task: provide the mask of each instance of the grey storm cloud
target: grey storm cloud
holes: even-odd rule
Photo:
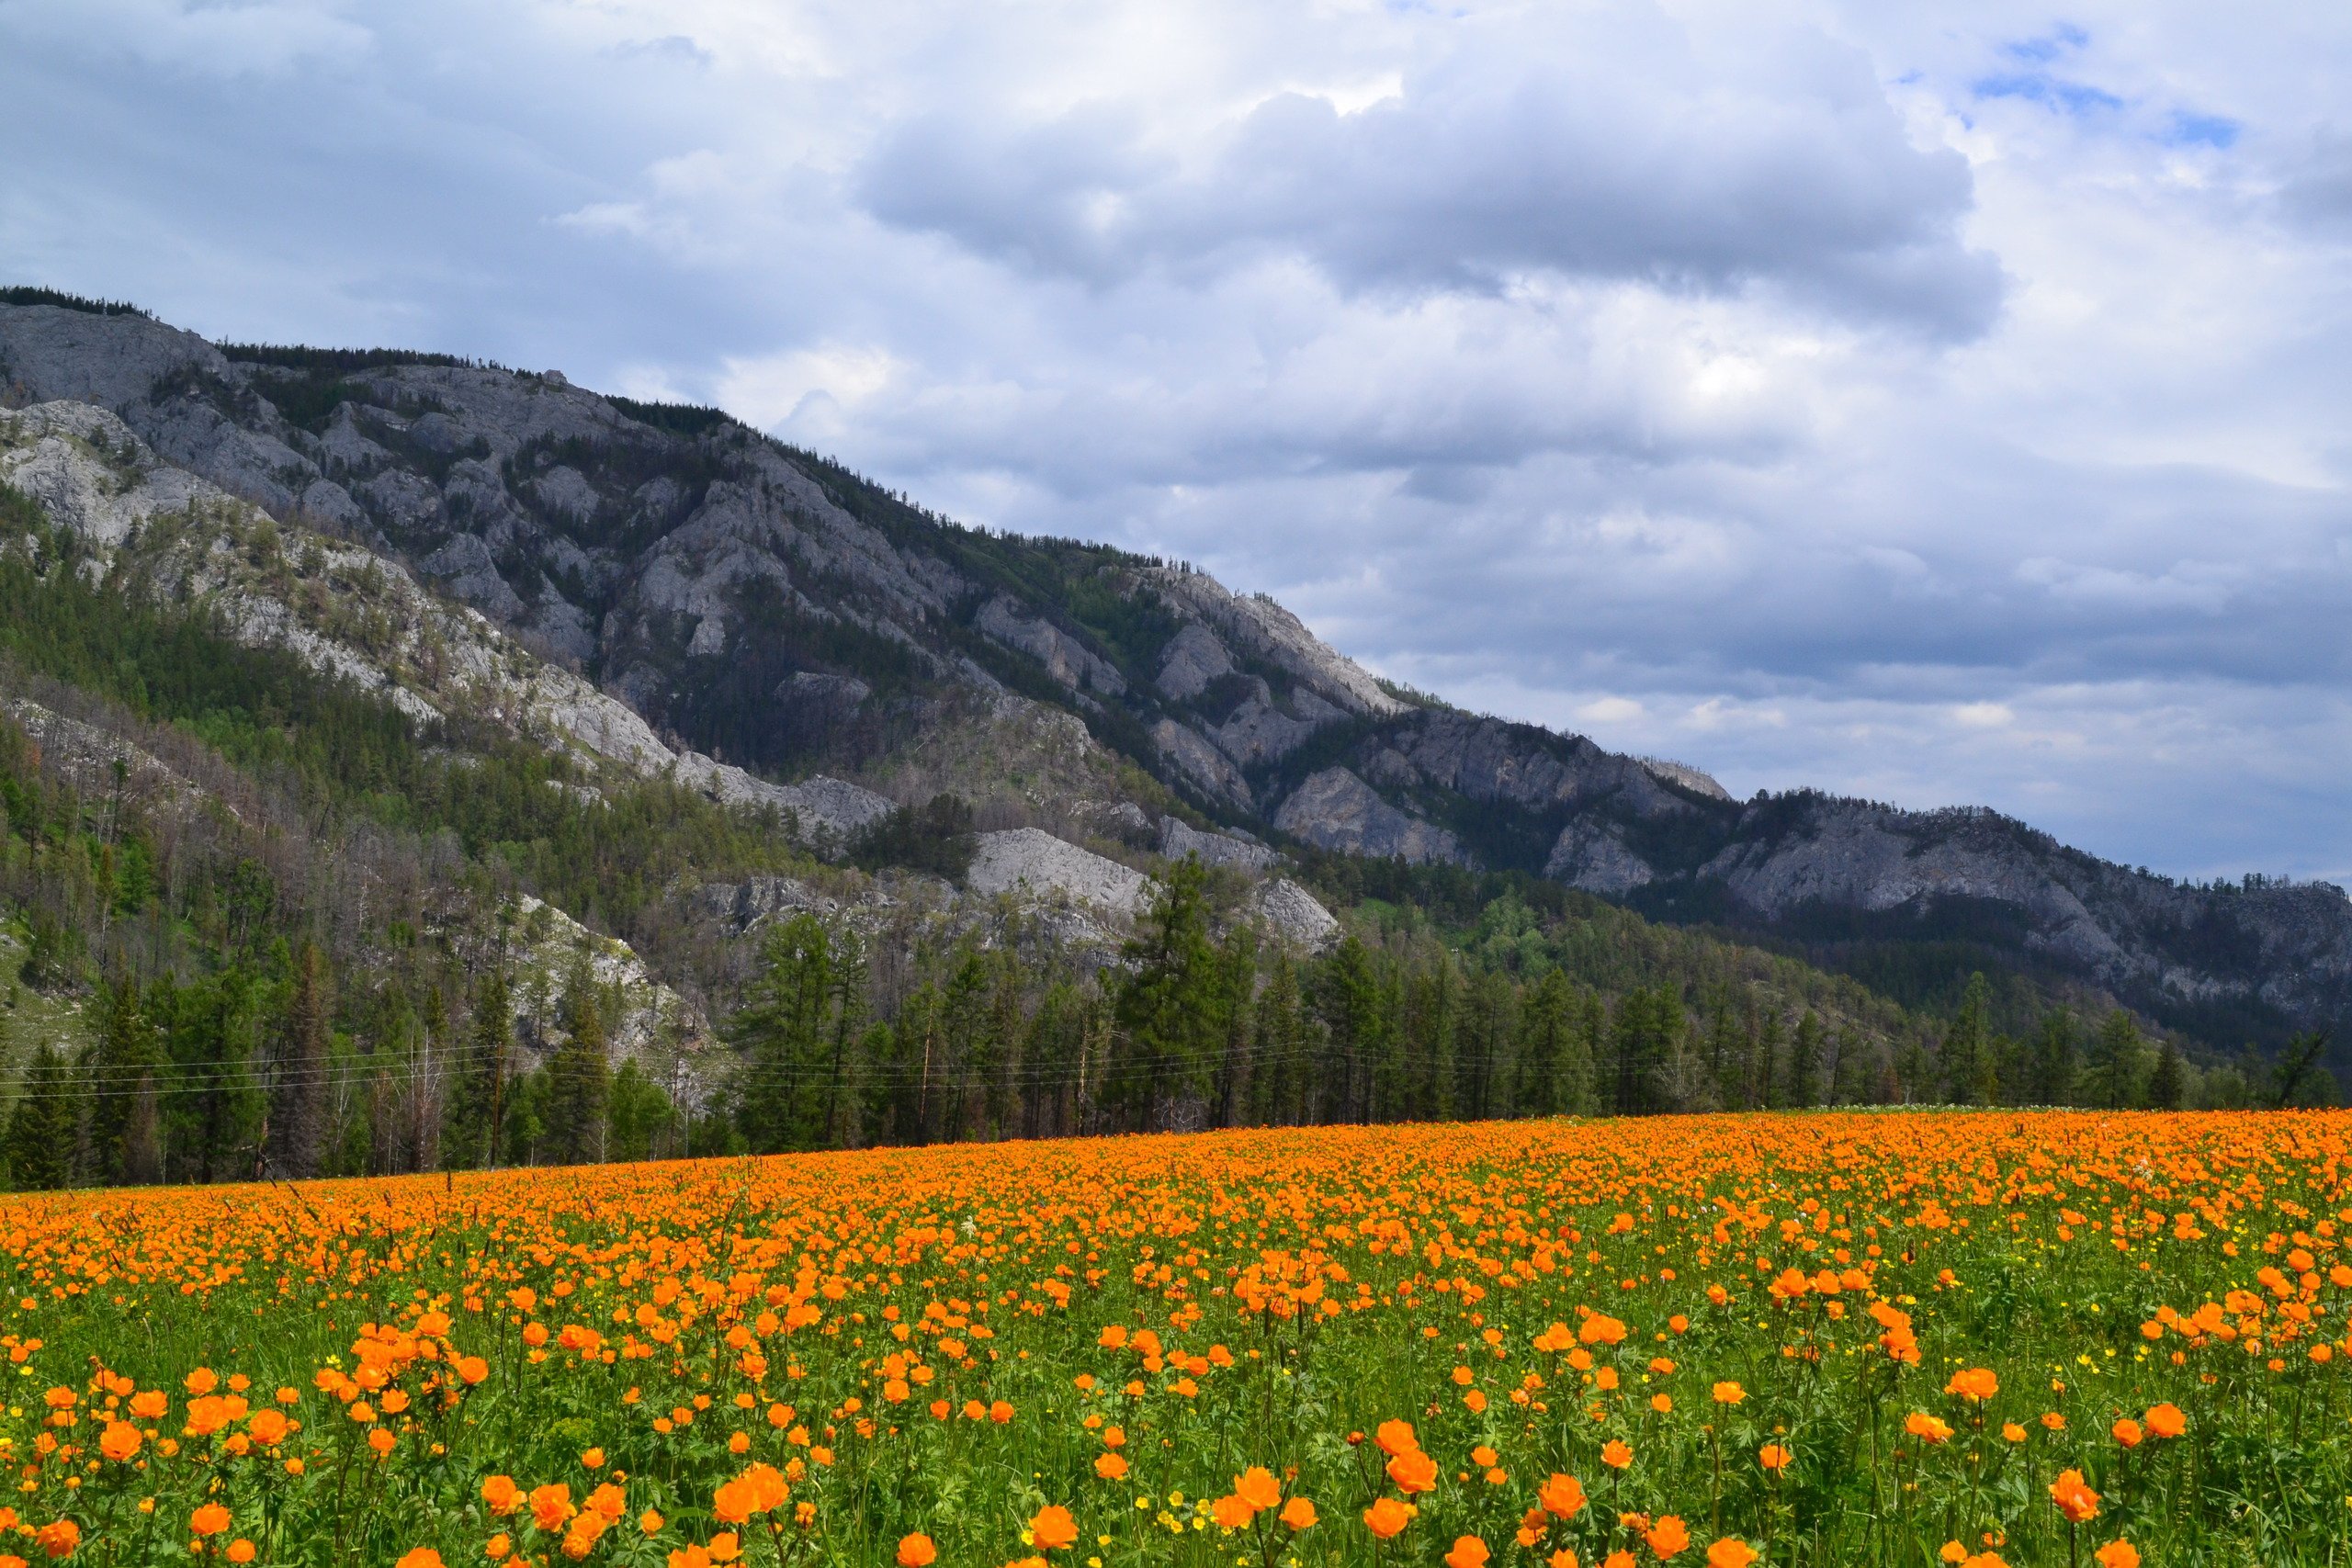
[[[1524,25],[1481,30],[1389,96],[1348,113],[1323,96],[1280,92],[1208,134],[1206,154],[1190,162],[1153,144],[1149,126],[1134,113],[1094,103],[1033,123],[1007,123],[983,109],[926,116],[892,134],[859,172],[859,197],[885,221],[943,234],[979,254],[1105,285],[1156,267],[1179,275],[1244,264],[1271,253],[1301,255],[1349,289],[1496,291],[1530,271],[1723,292],[1763,283],[1826,308],[1964,339],[1984,332],[1998,309],[2002,283],[1997,260],[1962,243],[1959,227],[1973,203],[1970,169],[1955,151],[1914,147],[1862,54],[1818,43],[1765,71],[1699,60],[1682,34],[1652,24],[1623,30],[1626,51],[1600,52],[1577,35],[1530,37]]]

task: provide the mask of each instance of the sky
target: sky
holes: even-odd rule
[[[1196,562],[1237,589],[1268,591],[1374,671],[1471,706],[1708,768],[1736,795],[1808,785],[1915,807],[1989,804],[2102,855],[2180,876],[2352,875],[2352,7],[2307,4],[1904,5],[1880,0],[1418,5],[1317,0],[1035,0],[1001,6],[753,0],[0,0],[0,278],[125,299],[214,338],[415,347],[472,355],[629,394],[714,403],[973,523],[1107,540]]]

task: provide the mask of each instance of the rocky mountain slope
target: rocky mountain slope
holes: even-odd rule
[[[2331,886],[2184,886],[2082,855],[2020,824],[1980,811],[1913,812],[1804,792],[1737,803],[1695,769],[1610,753],[1588,739],[1462,712],[1386,686],[1265,597],[1236,594],[1200,572],[1091,545],[971,531],[709,410],[639,404],[533,374],[420,354],[221,346],[142,316],[38,303],[0,307],[0,390],[20,413],[9,481],[77,513],[110,547],[146,530],[136,569],[153,592],[213,598],[253,636],[276,637],[439,711],[458,708],[557,738],[603,767],[674,773],[718,797],[789,810],[809,834],[846,838],[888,807],[955,792],[998,834],[1027,830],[1106,859],[1192,843],[1264,873],[1263,846],[1543,875],[1666,916],[1769,932],[1830,962],[1923,944],[2095,982],[2162,1018],[2223,1042],[2333,1023],[2352,1005],[2352,904]],[[978,863],[988,885],[1058,879],[1126,903],[1117,874],[1069,873],[1061,850],[1005,840]],[[115,454],[135,434],[143,468],[111,494],[75,494],[68,448]],[[309,541],[290,568],[254,520],[265,514]],[[243,523],[197,525],[216,492],[251,503]]]

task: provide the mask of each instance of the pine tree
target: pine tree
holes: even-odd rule
[[[296,1179],[319,1173],[328,1134],[329,1024],[324,961],[316,944],[306,942],[294,957],[291,992],[281,1024],[268,1125],[268,1155],[276,1174]]]
[[[2033,1046],[2030,1097],[2035,1103],[2054,1106],[2071,1103],[2076,1092],[2079,1068],[2076,1021],[2071,1010],[2061,1006],[2044,1014]]]
[[[1207,932],[1204,901],[1205,873],[1196,858],[1189,857],[1170,871],[1141,930],[1125,949],[1132,969],[1119,989],[1116,1012],[1122,1058],[1117,1094],[1132,1127],[1155,1125],[1179,1100],[1195,1099],[1206,1092],[1222,1042],[1216,1014],[1215,956]]]
[[[610,1089],[610,1067],[606,1032],[594,973],[583,964],[574,972],[568,986],[563,1008],[567,1039],[548,1063],[545,1117],[548,1156],[552,1163],[571,1165],[598,1162],[604,1157]]]
[[[1580,1048],[1572,1016],[1573,993],[1566,975],[1556,968],[1547,968],[1529,990],[1521,1012],[1517,1104],[1521,1113],[1543,1116],[1577,1111],[1580,1095],[1569,1081],[1569,1059],[1573,1048]]]
[[[14,1186],[20,1190],[53,1190],[64,1188],[71,1179],[70,1156],[74,1132],[74,1089],[65,1060],[50,1042],[44,1041],[34,1051],[6,1130],[9,1172]]]
[[[1825,1049],[1823,1026],[1816,1012],[1809,1008],[1799,1020],[1792,1045],[1784,1102],[1793,1109],[1812,1108],[1818,1101]]]
[[[2151,1107],[2163,1110],[2179,1110],[2186,1100],[2186,1066],[2176,1043],[2168,1038],[2164,1043],[2149,1082],[2147,1100]]]
[[[737,1115],[744,1139],[755,1153],[816,1147],[824,1127],[826,1087],[833,1041],[829,1026],[834,1001],[831,942],[820,922],[805,912],[772,930],[764,944],[763,967],[745,1006],[729,1024],[729,1039],[746,1054]]]
[[[444,1107],[441,1146],[444,1164],[452,1168],[484,1168],[498,1164],[514,1045],[510,995],[503,969],[494,964],[475,984],[467,1050],[462,1060],[452,1063],[447,1074],[452,1085]]]
[[[1973,974],[1964,989],[1959,1010],[1946,1032],[1939,1055],[1947,1098],[1956,1104],[1984,1104],[1995,1098],[1994,1076],[1997,1066],[1993,1055],[1989,1023],[1991,998],[1989,983],[1981,972]]]
[[[1304,1088],[1307,1079],[1309,1042],[1297,971],[1288,943],[1276,943],[1256,1006],[1250,1087],[1252,1122],[1261,1125],[1294,1124],[1303,1117]]]
[[[137,981],[127,977],[105,992],[100,1034],[90,1055],[92,1093],[90,1140],[96,1178],[101,1184],[152,1183],[161,1176],[161,1132],[154,1079],[163,1056],[158,1032],[144,1012]]]
[[[2132,1015],[2120,1007],[2110,1011],[2093,1039],[2088,1077],[2094,1103],[2108,1109],[2124,1109],[2138,1103],[2145,1054],[2143,1038]]]
[[[835,945],[831,979],[833,1014],[820,1142],[826,1147],[843,1147],[847,1142],[846,1076],[851,1064],[852,1045],[867,1021],[869,974],[864,948],[854,932],[843,932]]]

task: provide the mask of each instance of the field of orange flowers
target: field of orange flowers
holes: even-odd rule
[[[516,1564],[1229,1564],[1551,1565],[2336,1563],[2352,1523],[2352,1409],[2344,1399],[2347,1117],[1910,1113],[1328,1129],[898,1151],[281,1187],[25,1196],[4,1203],[7,1388],[0,1562]]]

